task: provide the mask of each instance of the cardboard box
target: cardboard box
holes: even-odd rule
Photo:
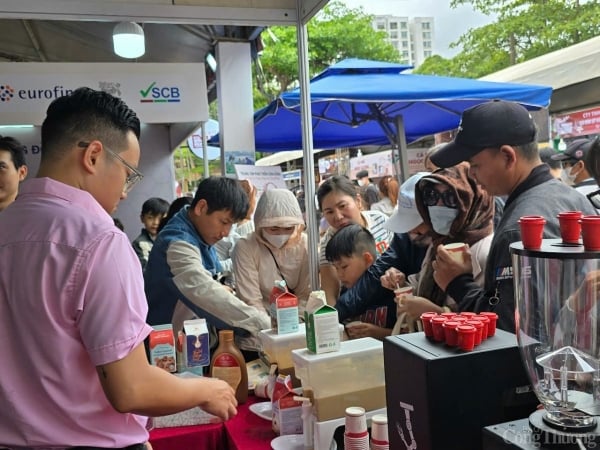
[[[482,448],[482,427],[527,416],[536,409],[538,402],[531,388],[514,334],[498,330],[495,336],[487,339],[473,351],[467,352],[431,341],[422,332],[387,337],[383,344],[390,448],[401,449],[414,443],[418,449],[442,450],[477,450]]]
[[[183,353],[185,360],[185,367],[190,368],[210,365],[210,353],[208,328],[205,319],[184,320],[184,330],[185,336]]]
[[[291,378],[290,376],[279,375],[276,380],[272,396],[272,408],[273,414],[272,427],[274,432],[279,435],[301,434],[303,430],[303,424],[301,415],[302,411],[302,403],[293,399],[294,395],[299,395],[292,389]]]
[[[172,373],[176,372],[176,362],[175,341],[171,324],[165,324],[163,325],[157,325],[153,327],[154,329],[149,336],[149,344],[150,360],[151,364]]]
[[[338,331],[338,313],[336,309],[326,304],[319,305],[310,310],[308,305],[305,311],[306,337],[307,348],[312,352],[316,354],[339,351],[340,347],[340,335]]]
[[[299,326],[299,319],[298,300],[297,296],[287,290],[283,290],[276,286],[272,289],[269,301],[270,301],[270,313],[272,320],[272,329],[276,331],[277,334],[285,334],[298,332]]]

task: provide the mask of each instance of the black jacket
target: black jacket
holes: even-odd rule
[[[407,233],[399,234],[395,233],[393,238],[388,248],[361,277],[354,286],[341,294],[336,303],[340,322],[364,313],[371,304],[379,301],[384,297],[394,296],[393,292],[381,286],[380,278],[388,268],[394,267],[401,271],[407,276],[419,272],[426,252],[427,247],[419,247],[413,244]]]

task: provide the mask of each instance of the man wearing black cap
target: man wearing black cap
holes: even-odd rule
[[[599,189],[599,187],[588,171],[585,164],[585,160],[592,143],[590,139],[581,138],[573,141],[568,144],[566,150],[562,153],[558,153],[552,156],[553,160],[560,161],[561,167],[561,180],[567,184],[572,186],[581,194],[586,195]]]
[[[517,103],[504,101],[492,101],[464,110],[455,140],[431,156],[433,163],[441,167],[449,167],[466,160],[471,164],[470,173],[483,188],[493,195],[508,196],[502,218],[495,230],[487,261],[484,288],[480,288],[474,283],[469,262],[462,264],[455,261],[443,247],[439,246],[434,267],[434,278],[437,284],[457,302],[461,311],[495,311],[499,316],[498,327],[511,332],[515,331],[515,308],[511,258],[509,250],[510,243],[521,240],[518,219],[525,215],[542,215],[547,221],[544,230],[544,238],[560,238],[557,214],[562,211],[580,210],[585,214],[595,214],[595,210],[585,198],[552,176],[547,165],[541,162],[537,147],[535,123],[528,111]]]
[[[365,210],[371,210],[371,205],[379,201],[379,195],[377,187],[373,184],[369,178],[367,170],[360,170],[356,175],[358,183],[360,187],[361,198],[363,202],[363,206]]]

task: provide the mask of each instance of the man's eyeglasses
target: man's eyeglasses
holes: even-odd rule
[[[594,207],[595,208],[600,210],[600,189],[597,190],[590,193],[586,194],[586,196],[590,202]]]
[[[123,193],[126,194],[130,192],[134,185],[138,182],[143,178],[143,174],[138,170],[127,162],[115,152],[103,144],[103,148],[107,151],[107,153],[122,163],[128,170],[128,175],[127,175],[123,189]],[[90,144],[90,142],[79,142],[78,146],[82,148],[87,148]]]
[[[443,192],[440,192],[433,188],[426,188],[423,192],[423,200],[426,206],[435,206],[441,198],[443,203],[446,207],[454,209],[458,207],[458,200],[453,190],[447,190]]]

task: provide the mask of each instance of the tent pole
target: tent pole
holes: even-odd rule
[[[203,161],[204,167],[203,178],[209,178],[209,172],[208,149],[208,140],[206,134],[206,122],[202,121],[201,124],[202,147],[203,149]]]
[[[315,188],[313,138],[311,119],[312,112],[310,101],[309,69],[308,54],[308,36],[306,24],[302,24],[302,0],[297,0],[297,34],[298,52],[301,110],[302,141],[304,150],[303,165],[307,230],[310,279],[312,291],[320,288],[318,264],[319,225],[317,219],[315,199]]]
[[[396,117],[396,128],[397,150],[399,153],[398,158],[394,157],[394,165],[400,178],[400,183],[404,183],[410,175],[409,170],[407,146],[402,114]]]

